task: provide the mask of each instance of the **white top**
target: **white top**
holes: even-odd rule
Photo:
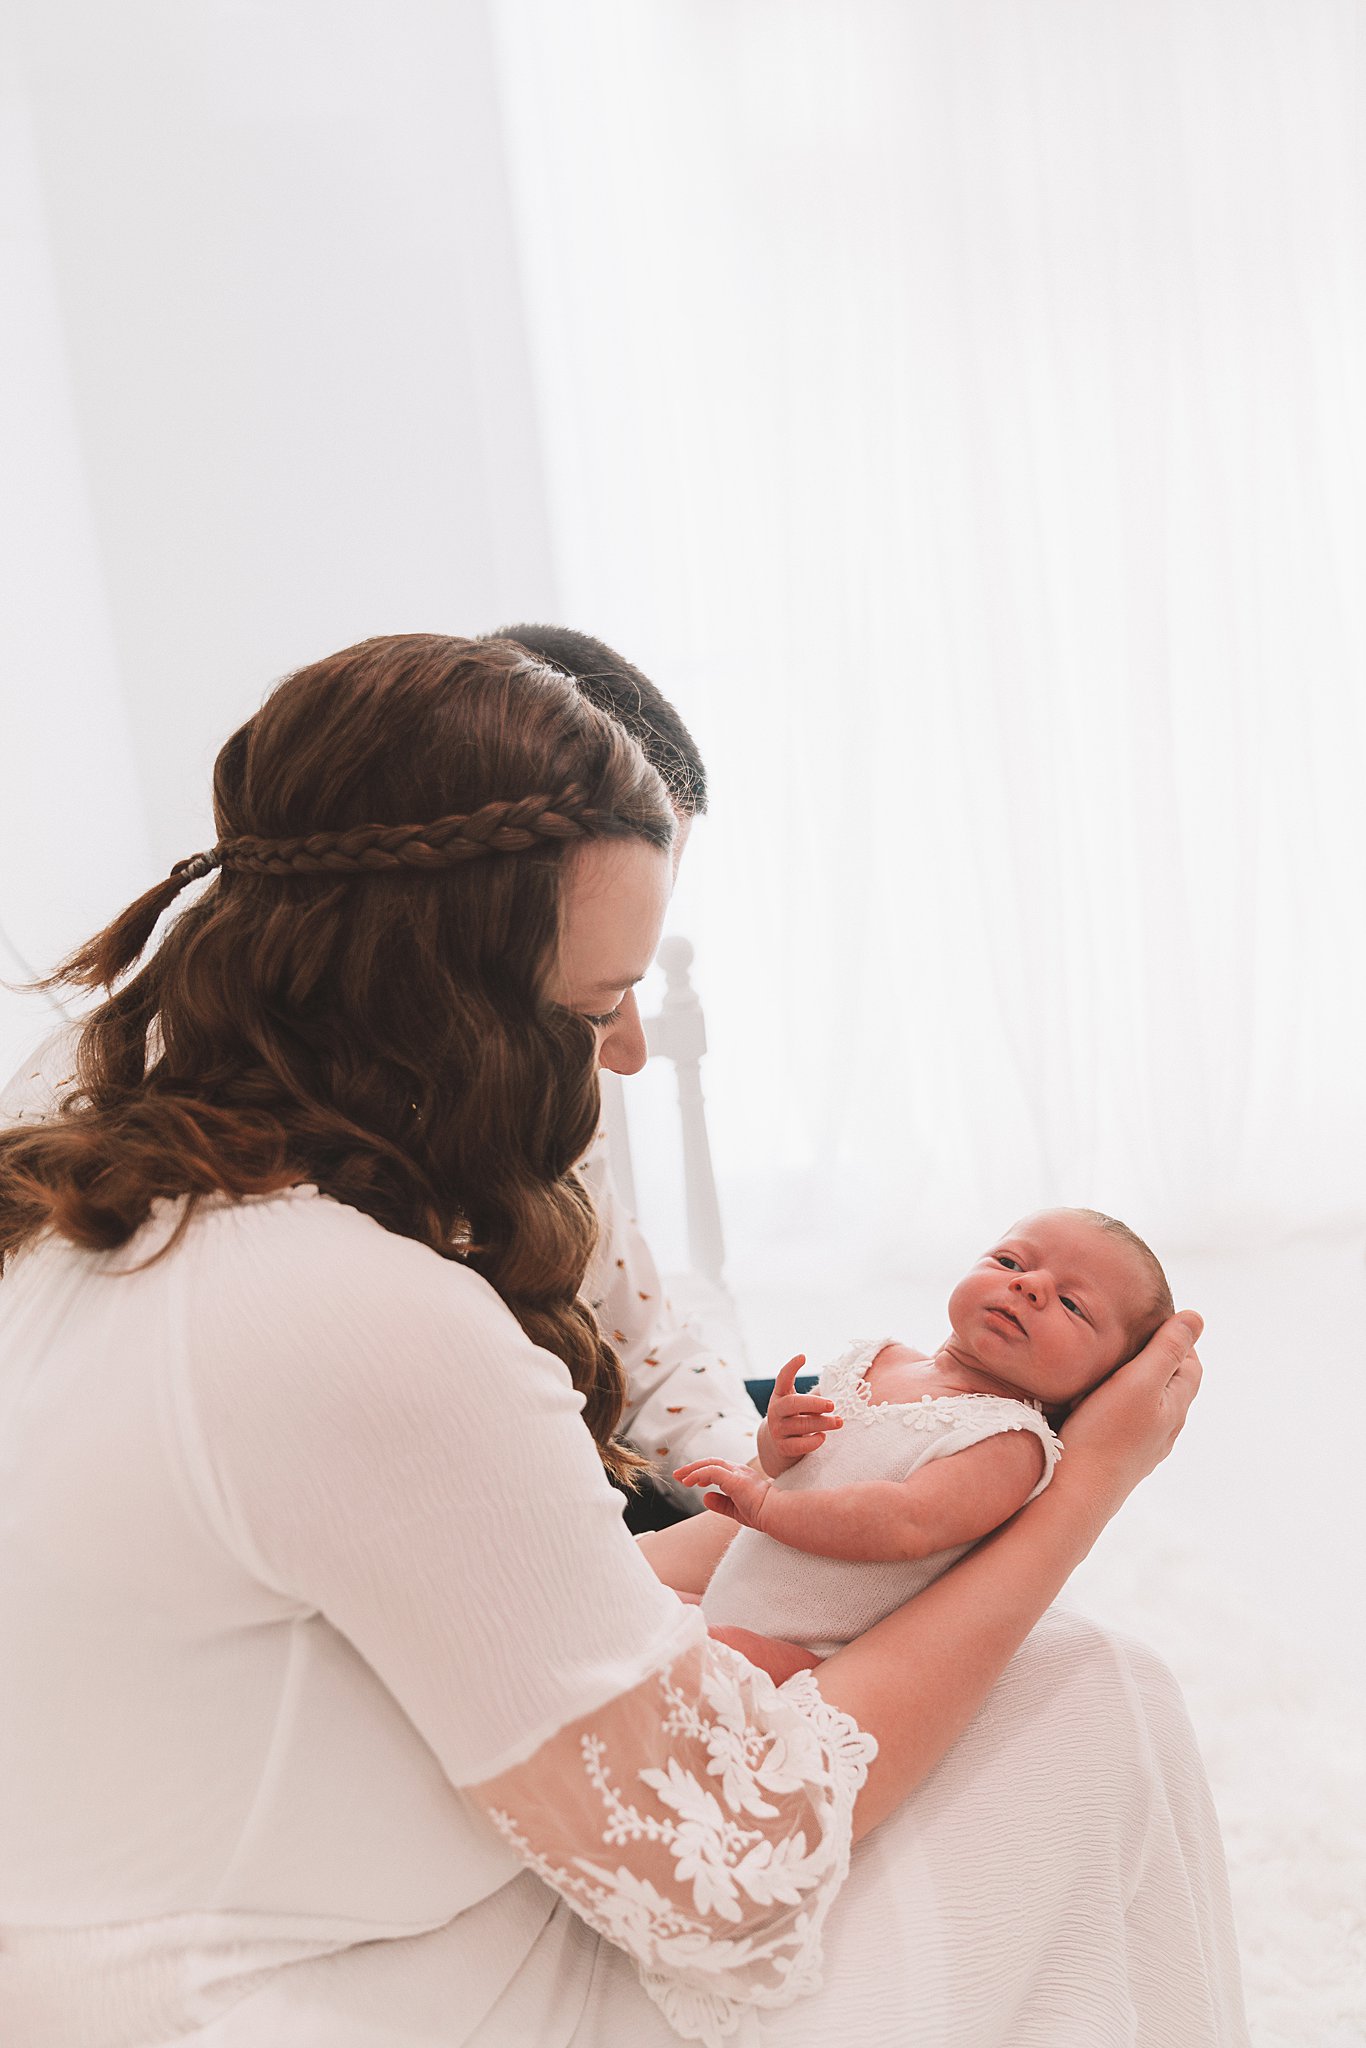
[[[638,1960],[648,1989],[687,2038],[712,2040],[745,2003],[784,2004],[816,1979],[822,1918],[847,1866],[850,1807],[872,1746],[808,1684],[785,1691],[704,1635],[701,1619],[658,1582],[625,1531],[563,1363],[531,1344],[497,1294],[473,1273],[307,1188],[278,1197],[203,1204],[161,1259],[182,1204],[166,1202],[122,1253],[96,1256],[48,1239],[17,1257],[0,1283],[0,2035],[31,2048],[178,2040],[226,2014],[271,2048],[321,2040],[290,2004],[301,1963],[345,1952],[349,1981],[325,2048],[359,2048],[380,2038],[359,2015],[388,1943],[405,1938],[411,1984],[429,1936],[463,1992],[443,2036],[455,2048],[510,1982],[556,1901],[528,1864]]]
[[[926,1463],[955,1454],[1002,1432],[1026,1430],[1037,1436],[1044,1450],[1044,1472],[1028,1497],[1033,1500],[1050,1482],[1062,1446],[1036,1407],[1012,1398],[973,1394],[921,1398],[913,1403],[873,1402],[866,1384],[865,1372],[890,1338],[853,1341],[819,1376],[817,1391],[832,1401],[844,1427],[827,1434],[820,1448],[788,1468],[773,1483],[784,1490],[809,1492],[873,1481],[901,1481]],[[962,1544],[914,1560],[852,1561],[799,1551],[757,1530],[740,1529],[716,1567],[701,1606],[710,1626],[736,1626],[803,1644],[822,1658],[862,1633],[926,1587],[971,1546]]]

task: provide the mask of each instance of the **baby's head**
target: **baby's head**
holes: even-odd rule
[[[1173,1298],[1162,1267],[1150,1248],[1122,1222],[1088,1209],[1065,1208],[1046,1211],[1023,1220],[983,1257],[950,1296],[949,1311],[955,1341],[974,1358],[982,1372],[1041,1400],[1046,1408],[1065,1408],[1140,1350],[1173,1311]]]

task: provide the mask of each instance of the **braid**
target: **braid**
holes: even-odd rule
[[[607,823],[603,811],[587,803],[581,788],[574,784],[555,796],[544,795],[490,802],[473,813],[448,815],[424,825],[359,825],[339,831],[276,839],[244,834],[221,841],[212,851],[178,867],[207,873],[213,867],[269,875],[395,871],[404,868],[433,871],[447,869],[493,854],[522,852],[543,840],[565,842],[590,836]]]
[[[611,815],[588,803],[581,785],[571,783],[556,796],[542,795],[490,802],[470,813],[450,814],[424,825],[363,825],[283,839],[238,834],[175,864],[166,878],[136,900],[109,928],[76,952],[41,987],[64,983],[110,986],[140,955],[157,923],[184,887],[218,869],[277,876],[448,870],[487,855],[522,852],[541,841],[568,842],[612,829]]]
[[[133,1240],[158,1197],[245,1199],[307,1180],[385,1229],[467,1266],[498,1292],[530,1338],[563,1359],[606,1467],[621,1473],[633,1456],[613,1444],[625,1397],[621,1369],[580,1296],[596,1233],[591,1203],[574,1173],[599,1119],[594,1033],[584,1019],[551,998],[551,970],[579,848],[634,840],[665,853],[674,828],[665,790],[634,743],[567,680],[509,644],[413,634],[373,640],[288,677],[221,750],[214,774],[214,845],[181,861],[78,951],[53,979],[108,993],[82,1021],[75,1088],[43,1125],[0,1135],[0,1260],[47,1229],[82,1247],[112,1250]],[[176,917],[179,893],[226,868],[224,881]]]

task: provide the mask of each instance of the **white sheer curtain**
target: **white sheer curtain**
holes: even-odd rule
[[[0,668],[3,708],[0,761],[0,983],[27,983],[147,884],[148,854],[142,793],[120,684],[105,582],[79,437],[28,108],[15,73],[0,65],[0,303],[4,308],[0,425]],[[51,1001],[0,987],[0,1082],[62,1018]]]
[[[690,855],[676,921],[696,937],[713,1034],[708,1083],[733,1235],[856,1251],[868,1226],[918,1257],[1048,1198],[1096,1199],[1168,1241],[1362,1212],[1366,1134],[1363,761],[1363,218],[1352,126],[1360,10],[1331,0],[1151,0],[929,0],[669,0],[267,7],[143,0],[137,37],[94,0],[52,0],[8,13],[2,238],[9,323],[0,341],[6,608],[0,922],[39,965],[199,841],[213,747],[282,668],[367,632],[555,613],[614,640],[679,698],[715,769],[715,809]],[[0,995],[0,1057],[41,1024]]]
[[[1359,11],[1324,0],[1269,5],[967,0],[874,4],[499,0],[496,8],[564,612],[614,641],[679,697],[715,769],[715,816],[698,835],[676,920],[700,939],[714,1050],[708,1080],[734,1233],[856,1252],[871,1223],[879,1257],[1001,1227],[1008,1215],[1053,1198],[1098,1202],[1171,1243],[1306,1224],[1366,1208],[1366,832],[1362,614],[1364,309],[1361,188],[1352,135]]]

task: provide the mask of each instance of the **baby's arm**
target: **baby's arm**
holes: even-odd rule
[[[978,1540],[1010,1518],[1025,1502],[1043,1474],[1045,1455],[1041,1441],[1032,1431],[1009,1430],[916,1469],[903,1481],[871,1481],[833,1488],[792,1491],[776,1488],[754,1469],[705,1460],[674,1474],[681,1484],[707,1486],[706,1506],[736,1523],[756,1529],[798,1550],[839,1559],[866,1561],[910,1560]]]

